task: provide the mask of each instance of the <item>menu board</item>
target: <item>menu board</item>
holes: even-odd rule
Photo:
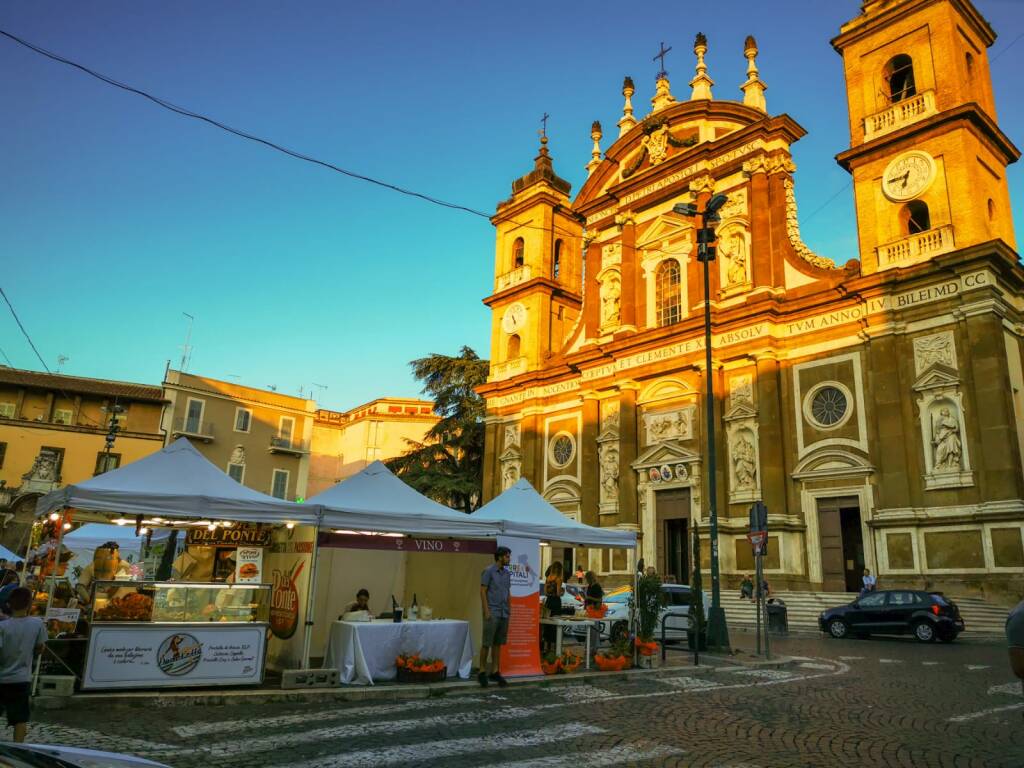
[[[263,547],[237,547],[236,552],[236,561],[235,584],[262,584]]]
[[[259,684],[263,679],[266,625],[230,626],[208,626],[183,624],[172,626],[93,626],[82,689],[172,687]]]

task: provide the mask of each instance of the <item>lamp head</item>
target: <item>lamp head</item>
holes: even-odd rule
[[[721,194],[717,194],[710,198],[705,207],[704,213],[705,217],[710,217],[714,216],[717,218],[716,214],[728,201],[727,195]]]
[[[680,215],[687,216],[694,216],[697,212],[697,206],[693,203],[680,203],[673,206],[673,212]]]

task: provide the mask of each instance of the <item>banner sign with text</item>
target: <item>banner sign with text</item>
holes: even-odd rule
[[[502,675],[509,677],[535,675],[541,674],[539,644],[539,624],[540,618],[539,581],[540,553],[539,540],[513,537],[497,536],[497,545],[508,547],[511,551],[509,569],[511,573],[511,607],[507,643],[501,647],[500,668]]]
[[[494,541],[476,540],[416,538],[400,536],[331,533],[320,533],[320,547],[381,550],[409,552],[472,554],[493,554],[495,546]]]
[[[264,547],[270,544],[272,530],[269,526],[265,527],[256,525],[236,525],[228,528],[218,526],[211,531],[207,528],[191,529],[187,531],[187,545],[192,546],[252,546]]]
[[[259,684],[263,679],[266,625],[207,627],[187,624],[179,626],[133,626],[129,627],[93,626],[82,689],[143,688]]]

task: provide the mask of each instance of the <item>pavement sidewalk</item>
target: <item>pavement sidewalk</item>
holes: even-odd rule
[[[350,686],[302,689],[280,689],[273,678],[257,688],[89,692],[81,692],[69,697],[41,696],[34,699],[33,706],[42,709],[116,708],[148,706],[153,707],[256,705],[289,702],[299,703],[389,701],[478,694],[481,690],[475,678],[468,680],[452,680],[428,684],[408,684],[382,683],[371,686]],[[683,659],[673,659],[670,654],[663,665],[655,656],[652,668],[636,668],[620,671],[580,671],[567,675],[544,675],[519,678],[510,681],[510,687],[519,688],[529,687],[538,688],[584,685],[611,678],[621,679],[670,671],[674,674],[701,676],[715,675],[718,670],[738,667],[776,669],[794,665],[799,660],[786,656],[775,656],[770,660],[756,657],[741,649],[734,649],[733,654],[701,653],[699,666],[692,665],[689,654]]]

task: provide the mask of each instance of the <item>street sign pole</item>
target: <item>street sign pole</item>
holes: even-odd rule
[[[749,512],[750,530],[748,537],[752,546],[755,563],[755,606],[757,615],[756,620],[756,649],[757,655],[761,655],[762,639],[762,628],[764,632],[764,646],[766,658],[770,659],[770,651],[768,635],[767,597],[763,591],[764,571],[763,558],[767,549],[767,508],[763,501],[756,501],[751,507]]]

